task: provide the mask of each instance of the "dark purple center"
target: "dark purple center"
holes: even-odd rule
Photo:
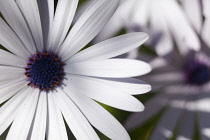
[[[30,57],[26,67],[25,70],[26,70],[25,74],[29,82],[28,86],[35,87],[33,88],[38,88],[42,91],[46,91],[46,92],[54,90],[57,87],[61,86],[62,82],[64,78],[65,73],[64,72],[64,64],[58,56],[58,55],[45,51],[41,53],[39,52],[35,54]]]
[[[186,75],[186,81],[188,84],[200,86],[204,85],[210,81],[210,70],[208,66],[208,65],[198,61],[193,61],[191,64],[187,65],[186,69],[185,67]]]

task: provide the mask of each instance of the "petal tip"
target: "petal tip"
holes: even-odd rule
[[[145,110],[145,107],[144,106],[140,101],[141,105],[140,104],[138,110],[135,111],[137,112],[141,112]]]

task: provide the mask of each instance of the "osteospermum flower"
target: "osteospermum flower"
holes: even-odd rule
[[[146,102],[146,110],[142,113],[137,113],[131,116],[127,121],[125,125],[129,130],[136,128],[138,126],[143,124],[147,119],[152,117],[159,112],[163,112],[157,124],[151,132],[149,139],[154,140],[158,139],[165,140],[172,138],[179,140],[190,140],[195,139],[195,132],[198,134],[196,138],[199,138],[201,140],[206,140],[210,139],[210,118],[209,120],[210,111],[210,50],[209,35],[210,24],[209,23],[210,16],[209,15],[209,1],[203,1],[202,7],[200,1],[188,1],[183,0],[183,6],[185,9],[189,20],[195,32],[197,32],[199,38],[202,45],[200,51],[189,51],[184,56],[182,50],[176,51],[175,49],[166,60],[166,58],[157,58],[150,62],[154,70],[152,75],[144,78],[154,83],[151,83],[156,86],[158,94]],[[188,12],[193,9],[194,9],[192,13]],[[200,13],[197,17],[196,15]]]
[[[29,139],[42,140],[46,138],[50,140],[54,139],[68,140],[67,136],[64,119],[74,135],[79,140],[97,140],[99,138],[93,128],[94,127],[111,139],[118,140],[130,140],[129,136],[120,123],[98,104],[95,100],[113,107],[129,111],[142,111],[144,107],[138,100],[131,96],[132,95],[144,93],[150,91],[150,85],[130,77],[142,75],[150,71],[150,66],[146,63],[137,60],[119,59],[109,59],[129,51],[137,47],[147,40],[148,36],[144,33],[133,33],[113,38],[90,47],[81,51],[80,50],[92,40],[110,19],[118,5],[118,0],[101,0],[93,2],[90,6],[79,19],[68,33],[73,18],[78,4],[78,0],[59,0],[55,12],[54,9],[54,2],[50,0],[0,0],[0,10],[3,18],[0,18],[0,43],[9,51],[0,50],[0,104],[2,104],[0,111],[0,135],[11,125],[7,137],[8,140],[22,140]]]
[[[182,52],[187,53],[186,46],[190,47],[195,50],[199,50],[200,44],[197,38],[185,16],[184,11],[180,6],[177,0],[155,0],[157,1],[151,0],[121,0],[120,5],[116,12],[109,22],[96,38],[95,41],[96,42],[109,38],[115,35],[120,32],[124,27],[128,32],[132,31],[142,31],[150,33],[150,38],[148,42],[149,45],[156,49],[157,53],[162,56],[166,55],[171,52],[174,48],[174,41],[178,45],[179,49],[183,49]],[[90,2],[86,3],[90,5]],[[192,11],[192,9],[188,12]]]

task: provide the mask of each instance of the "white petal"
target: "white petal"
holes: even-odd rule
[[[74,135],[76,139],[81,140],[99,140],[99,138],[94,130],[87,120],[77,107],[71,100],[62,90],[58,89],[58,93],[54,94],[54,101],[56,98],[57,103],[58,103],[62,113],[69,127]]]
[[[116,11],[113,15],[109,22],[107,24],[100,32],[96,37],[94,41],[94,42],[98,42],[103,41],[109,38],[114,36],[115,35],[119,32],[120,32],[121,29],[125,28],[126,20],[131,14],[131,9],[134,7],[132,7],[135,2],[134,1],[136,0],[127,0],[125,1],[121,0],[120,3],[120,4]]]
[[[29,52],[32,54],[36,53],[36,48],[34,42],[34,41],[27,25],[24,18],[15,1],[13,0],[8,0],[4,1],[0,1],[0,10],[3,16],[6,20],[9,25],[15,32],[21,40]]]
[[[163,36],[159,35],[161,36],[160,39],[156,45],[156,50],[158,55],[163,56],[169,54],[172,50],[173,52],[173,41],[171,35],[170,36],[169,32],[166,31],[166,32],[161,35]],[[158,26],[157,24],[156,26]]]
[[[23,103],[23,106],[22,106],[17,114],[17,115],[11,127],[7,136],[7,140],[21,139],[23,140],[27,139],[27,138],[30,128],[31,127],[35,112],[37,104],[40,91],[37,89],[36,88],[33,92],[29,93],[28,92],[29,96]]]
[[[28,95],[28,94],[32,92],[32,89],[30,88],[25,88],[18,93],[12,98],[7,102],[0,108],[0,135],[6,130],[15,118],[18,112],[19,110],[20,112],[20,107],[25,99]]]
[[[79,5],[81,6],[78,6],[77,12],[76,12],[73,20],[73,24],[77,23],[76,22],[87,9],[94,1],[95,3],[95,0],[88,0],[90,1],[85,1],[81,4]]]
[[[180,46],[180,49],[182,49],[186,48],[186,46],[191,49],[198,50],[200,49],[200,43],[198,38],[196,34],[193,30],[188,22],[185,17],[184,13],[181,8],[178,4],[178,2],[171,0],[165,0],[163,5],[161,8],[163,9],[168,22],[169,27],[174,35],[178,45],[179,47],[179,44],[183,44],[183,46]],[[177,18],[174,18],[175,17]]]
[[[151,71],[151,67],[147,63],[140,61],[136,60],[122,59],[109,59],[107,60],[91,61],[75,63],[71,64],[67,64],[65,68],[65,72],[67,73],[74,74],[92,76],[101,77],[118,78],[122,78],[133,77],[143,75]]]
[[[210,1],[208,0],[204,0],[202,1],[203,3],[203,10],[205,18],[205,19],[202,31],[202,36],[204,40],[205,40],[208,45],[209,46],[210,46],[210,42],[209,38],[210,34]]]
[[[9,80],[14,79],[25,78],[24,74],[25,70],[22,68],[15,67],[5,66],[1,66],[0,64],[0,72],[1,74],[0,81],[3,80]]]
[[[58,139],[64,140],[68,140],[68,138],[65,125],[64,122],[63,117],[60,110],[59,111],[58,103],[57,105],[53,97],[53,95],[55,93],[51,93],[46,95],[48,95],[48,121],[47,132],[46,136],[48,140],[60,140]]]
[[[210,136],[210,129],[208,128],[207,128],[203,130],[202,133],[204,136],[202,136],[201,140],[209,140]]]
[[[96,37],[94,40],[94,43],[98,43],[105,40],[110,38],[114,36],[119,32],[120,32],[121,29],[123,29],[123,25],[124,27],[121,17],[120,18],[118,14],[119,14],[118,9],[114,14],[113,16],[107,24],[103,29]]]
[[[210,9],[208,8],[210,8],[209,4],[210,4],[209,0],[202,0],[203,6],[204,6],[203,9],[204,17],[205,15],[208,19],[210,16]]]
[[[130,138],[128,134],[121,124],[107,111],[97,103],[91,99],[83,95],[78,94],[74,92],[70,92],[67,88],[64,88],[64,90],[68,95],[72,99],[82,112],[91,124],[101,132],[111,139],[114,140],[130,140]]]
[[[39,51],[43,51],[43,37],[41,24],[40,15],[37,3],[37,0],[26,0],[28,1],[22,0],[16,0],[16,2],[22,13],[29,27],[34,40],[37,48]]]
[[[166,55],[172,51],[174,47],[173,46],[173,42],[172,37],[170,33],[170,28],[168,27],[168,23],[165,16],[162,16],[165,14],[164,11],[160,10],[160,5],[159,7],[156,1],[156,4],[153,4],[158,6],[152,6],[155,8],[151,9],[153,11],[151,15],[151,28],[153,43],[155,44],[155,48],[158,54],[158,55],[162,56]]]
[[[187,13],[188,18],[191,22],[191,23],[194,27],[198,33],[200,33],[202,26],[202,19],[201,6],[200,1],[196,0],[183,0],[180,2],[182,2],[186,15]]]
[[[50,32],[48,40],[48,46],[54,50],[58,49],[63,42],[69,29],[73,19],[74,15],[75,14],[78,2],[78,0],[59,0],[56,9],[56,11],[53,22]]]
[[[71,58],[69,59],[69,63],[84,61],[89,60],[98,60],[111,58],[128,52],[138,47],[144,43],[148,38],[148,35],[145,33],[132,33],[128,34],[116,37],[105,41],[97,44],[86,49],[76,54]]]
[[[1,17],[0,20],[0,44],[2,45],[10,51],[19,56],[20,57],[27,58],[29,55],[29,53],[20,40],[11,29],[5,22]]]
[[[106,85],[102,83],[100,83],[94,78],[82,76],[68,75],[68,84],[66,84],[69,90],[71,90],[71,91],[79,94],[83,94],[91,98],[100,102],[116,108],[128,111],[136,112],[144,110],[144,107],[141,102],[140,102],[136,99],[130,95],[117,89]]]
[[[162,87],[171,85],[176,84],[184,84],[185,80],[182,72],[178,71],[179,72],[173,71],[175,72],[171,71],[173,72],[161,72],[163,73],[159,72],[159,73],[155,71],[154,72],[156,73],[146,76],[144,80],[146,81],[150,81],[150,84],[152,84],[152,86],[162,86]]]
[[[184,119],[183,117],[182,121],[179,131],[177,135],[177,140],[192,140],[194,135],[195,117],[195,112],[193,112],[187,111],[184,115]]]
[[[38,5],[40,14],[42,27],[43,35],[43,39],[44,47],[48,46],[47,45],[47,42],[50,28],[51,28],[53,22],[54,14],[54,0],[37,0]]]
[[[155,72],[157,71],[158,73],[163,72],[163,73],[167,72],[176,71],[179,69],[177,67],[176,69],[173,65],[169,65],[169,64],[168,60],[163,58],[164,57],[158,57],[154,58],[151,62],[150,60],[150,64],[153,70],[154,68]],[[173,57],[178,57],[180,56],[173,55]]]
[[[157,126],[152,134],[150,139],[152,140],[156,140],[158,138],[162,140],[167,140],[172,137],[174,130],[180,118],[182,113],[183,113],[183,110],[171,107],[167,110],[168,111],[164,113],[161,119],[158,123]]]
[[[15,79],[17,80],[12,79],[10,80],[4,80],[0,81],[0,85],[2,85],[0,87],[2,87],[7,84],[12,83],[15,81],[24,80],[26,79],[24,78],[19,78],[21,79]]]
[[[33,126],[32,131],[32,133],[30,137],[30,140],[44,140],[45,138],[46,127],[47,111],[47,101],[46,94],[47,93],[44,92],[40,93],[40,95],[37,107],[36,114],[34,118]]]
[[[127,130],[131,130],[138,127],[139,126],[140,126],[144,123],[150,119],[162,109],[166,106],[169,100],[172,96],[172,94],[170,95],[168,95],[164,93],[160,93],[160,94],[147,101],[145,104],[145,110],[142,112],[135,113],[130,116],[126,121],[124,125]]]
[[[210,47],[210,42],[209,38],[210,34],[210,18],[207,18],[204,23],[202,31],[202,36],[205,42],[206,42],[209,47]]]
[[[123,92],[125,92],[131,95],[135,95],[142,94],[149,92],[151,90],[151,86],[148,84],[140,80],[132,78],[95,78],[94,80],[98,82],[102,83],[108,86],[113,87]]]
[[[84,47],[87,44],[97,35],[106,24],[109,20],[115,11],[118,5],[118,0],[106,1],[108,0],[99,0],[101,1],[96,1],[93,3],[91,5],[80,18],[71,30],[64,43],[61,47],[60,57],[61,56],[62,56],[64,61],[71,57],[74,54]]]
[[[151,7],[154,3],[156,1],[144,0],[139,0],[138,2],[135,0],[134,1],[136,2],[134,2],[135,4],[133,8],[132,6],[133,16],[131,17],[131,21],[133,21],[135,23],[139,24],[141,26],[146,26],[148,23],[150,12],[154,9],[151,9]]]
[[[8,83],[4,85],[1,85],[0,88],[0,104],[7,100],[16,94],[21,90],[26,87],[27,82],[23,80],[13,80],[13,81]]]
[[[205,98],[200,98],[202,99],[199,106],[199,103],[196,107],[198,110],[197,109],[198,113],[198,121],[199,125],[200,137],[201,140],[208,140],[210,137],[209,132],[210,124],[209,117],[210,113],[209,94],[208,95],[207,94],[208,98],[207,100],[205,96]],[[202,107],[203,109],[198,109]],[[199,107],[200,105],[201,107]]]
[[[0,50],[0,65],[12,66],[21,67],[25,67],[27,62],[23,59],[12,54],[8,52],[1,49]]]

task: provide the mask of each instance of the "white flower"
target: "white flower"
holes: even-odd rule
[[[127,29],[128,32],[133,31],[144,31],[150,33],[150,38],[148,44],[154,47],[159,55],[164,56],[171,52],[174,48],[174,41],[178,45],[179,49],[182,49],[182,52],[185,53],[188,51],[185,46],[189,46],[195,50],[199,50],[200,46],[200,43],[185,16],[183,9],[181,9],[177,0],[121,0],[121,3],[118,9],[110,21],[100,33],[97,37],[95,41],[96,42],[106,39],[116,34],[123,28]],[[189,10],[193,11],[192,9]]]
[[[129,136],[121,124],[96,102],[93,100],[124,110],[137,112],[144,109],[143,105],[131,95],[147,93],[152,87],[142,81],[130,78],[148,73],[151,69],[149,65],[141,61],[124,59],[109,59],[138,47],[148,39],[147,33],[132,33],[114,38],[108,40],[92,46],[90,48],[79,51],[86,45],[96,36],[109,20],[115,11],[118,5],[118,0],[103,0],[95,1],[84,13],[68,33],[72,21],[78,4],[78,0],[59,0],[56,10],[54,12],[54,2],[50,0],[0,0],[0,10],[4,18],[0,20],[0,43],[12,53],[0,49],[0,104],[4,103],[0,109],[0,135],[11,125],[7,138],[9,140],[23,140],[27,139],[36,140],[41,140],[45,139],[45,134],[48,140],[68,140],[65,125],[63,119],[64,118],[77,140],[97,140],[99,138],[93,128],[94,127],[111,139],[118,140],[130,140]]]
[[[204,0],[202,6],[200,5],[200,1],[193,1],[183,0],[183,7],[185,10],[189,21],[192,26],[200,39],[202,45],[200,51],[188,51],[188,53],[183,55],[182,50],[175,50],[171,53],[169,57],[165,58],[156,58],[150,63],[155,71],[149,76],[144,79],[153,83],[151,85],[155,85],[156,90],[155,90],[158,94],[149,100],[145,104],[146,110],[142,113],[137,113],[131,116],[127,121],[125,125],[128,129],[133,129],[139,125],[143,124],[147,120],[152,117],[159,112],[163,111],[160,119],[158,122],[156,127],[151,131],[151,135],[149,139],[154,140],[159,139],[163,140],[165,139],[169,139],[173,136],[175,136],[177,140],[192,140],[195,132],[198,131],[200,140],[205,140],[210,139],[210,117],[209,119],[210,111],[210,45],[208,37],[209,39],[209,30],[205,30],[210,28],[209,20],[210,18],[208,11],[210,7],[208,2]],[[189,49],[191,46],[184,46]],[[191,10],[192,13],[188,12]]]

